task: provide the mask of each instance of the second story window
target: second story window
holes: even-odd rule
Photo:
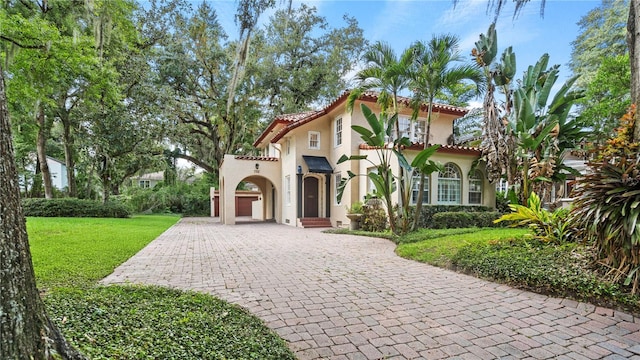
[[[316,131],[309,131],[308,136],[308,148],[310,149],[319,150],[320,148],[320,133]]]
[[[398,119],[398,123],[400,131],[400,136],[408,138],[411,142],[416,143],[421,143],[425,141],[424,136],[425,136],[426,122],[423,120],[417,120],[413,121],[405,117],[401,117]],[[395,129],[394,131],[394,137],[395,135]]]
[[[342,143],[342,128],[343,124],[342,122],[342,118],[338,118],[335,120],[334,127],[334,143],[335,147],[340,146]]]
[[[290,154],[291,141],[288,137],[285,142],[285,154],[288,155]]]

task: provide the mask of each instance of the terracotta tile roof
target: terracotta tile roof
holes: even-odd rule
[[[280,129],[270,141],[271,143],[275,143],[283,137],[289,132],[294,129],[327,114],[337,106],[345,102],[350,93],[349,91],[345,91],[337,98],[321,110],[304,112],[295,114],[291,114],[279,115],[271,122],[267,128],[256,140],[253,145],[257,146],[270,134],[274,131],[278,124],[286,125]],[[435,103],[433,105],[434,111],[453,115],[464,116],[469,110],[454,106]],[[378,99],[378,93],[369,91],[362,94],[359,100],[366,102],[376,103]],[[410,98],[406,97],[399,97],[399,102],[407,107],[410,102]],[[423,103],[422,110],[427,112],[427,105]]]
[[[260,161],[279,161],[279,159],[275,157],[254,156],[249,155],[236,155],[233,159],[240,160]]]
[[[443,112],[451,114],[463,116],[468,113],[468,110],[455,106],[437,103],[433,103],[433,110],[439,112]],[[373,102],[377,102],[379,93],[369,91],[361,94],[360,100],[364,101]],[[408,107],[412,98],[400,96],[398,98],[398,102],[403,105]],[[421,107],[421,111],[428,111],[428,104],[423,103]]]
[[[462,146],[456,145],[441,145],[437,152],[444,153],[468,154],[477,156],[481,154],[481,150],[477,148],[473,147]],[[411,143],[413,144],[405,150],[414,150],[418,151],[424,149],[424,143]],[[360,144],[359,147],[360,150],[373,150],[377,149],[377,147],[366,145],[368,144]]]
[[[288,114],[280,115],[275,118],[275,120],[280,120],[288,122],[295,122],[300,121],[318,114],[322,112],[317,110],[315,111],[309,111],[300,113]]]

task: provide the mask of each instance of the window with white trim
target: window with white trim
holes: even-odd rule
[[[308,134],[308,147],[309,149],[318,150],[320,149],[320,132],[314,131],[309,131]]]
[[[290,154],[291,143],[291,139],[289,138],[287,138],[285,142],[285,154],[288,155]]]
[[[424,142],[424,138],[426,131],[426,121],[422,120],[417,120],[413,121],[405,117],[401,117],[398,119],[400,132],[400,136],[408,138],[412,143],[420,143]],[[394,128],[394,136],[395,134],[395,126]]]
[[[148,180],[139,180],[139,187],[144,188],[149,188],[150,186],[150,181]]]
[[[290,175],[286,175],[288,176],[285,176],[285,201],[286,205],[291,205],[291,179]]]
[[[338,189],[342,181],[341,173],[337,173],[339,174],[334,174],[334,201],[335,205],[340,205],[341,203],[342,202],[338,201]]]
[[[412,184],[411,201],[411,205],[416,205],[418,200],[420,184],[420,173],[416,170],[413,175]],[[429,180],[430,180],[428,175],[426,175],[425,180],[423,186],[423,193],[422,204],[428,204],[430,200],[429,197]]]
[[[506,179],[503,179],[501,178],[498,183],[496,187],[496,190],[499,192],[507,192],[509,185]]]
[[[483,178],[482,174],[478,169],[474,173],[469,176],[469,204],[482,204],[482,198]]]
[[[400,131],[400,137],[406,137],[410,139],[411,139],[411,122],[409,118],[400,117],[398,120],[398,123]]]
[[[342,137],[343,133],[342,131],[343,123],[342,118],[337,118],[334,123],[334,146],[337,147],[341,145],[342,145]]]
[[[461,204],[461,173],[458,167],[452,163],[447,163],[444,167],[443,171],[439,172],[438,179],[438,204]]]

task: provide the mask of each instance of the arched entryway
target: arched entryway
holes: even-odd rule
[[[251,219],[257,220],[281,222],[281,205],[278,200],[280,191],[280,165],[277,159],[265,157],[225,155],[225,160],[220,169],[220,184],[219,195],[220,209],[219,213],[221,223],[231,225],[236,223],[236,218],[239,213],[239,206],[243,207],[243,216],[251,206]],[[243,182],[253,183],[257,188],[260,195],[256,198],[240,199],[244,196],[237,191],[238,185]]]

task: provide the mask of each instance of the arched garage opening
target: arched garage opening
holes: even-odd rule
[[[281,222],[280,215],[281,206],[277,200],[280,192],[280,164],[277,158],[249,156],[240,156],[226,155],[220,170],[219,213],[221,223],[231,225],[236,223],[236,219],[240,213],[244,213],[250,201],[252,219],[259,220]],[[236,188],[243,182],[254,184],[260,193],[257,197],[248,199]],[[239,209],[242,205],[243,209]]]

